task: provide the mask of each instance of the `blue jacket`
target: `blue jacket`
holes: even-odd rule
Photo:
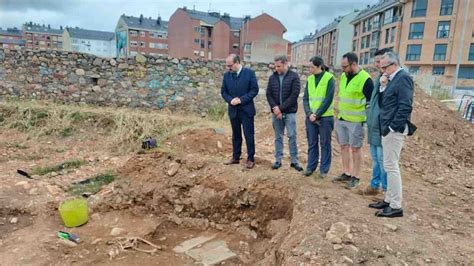
[[[242,67],[242,69],[238,76],[234,78],[233,73],[229,71],[224,74],[223,81],[221,89],[221,94],[223,98],[228,104],[228,114],[230,118],[235,118],[239,112],[243,112],[249,116],[256,116],[256,111],[253,99],[258,95],[259,89],[256,76],[254,71],[248,68]],[[240,98],[241,103],[239,105],[233,106],[229,103],[236,97]]]
[[[388,84],[381,96],[380,113],[381,130],[382,136],[386,136],[390,132],[390,128],[396,132],[403,133],[405,129],[410,121],[413,103],[414,85],[413,80],[408,72],[404,70],[400,70]]]
[[[376,146],[382,146],[381,138],[380,121],[380,108],[379,104],[380,90],[379,92],[380,85],[380,81],[381,73],[376,79],[370,100],[370,104],[367,108],[367,115],[368,137],[368,144]]]

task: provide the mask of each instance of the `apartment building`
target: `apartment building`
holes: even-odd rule
[[[310,33],[310,35],[307,35],[301,40],[292,44],[291,61],[294,66],[303,65],[307,65],[311,57],[315,56],[315,42],[317,31],[316,34]]]
[[[63,34],[63,49],[66,51],[71,51],[76,52],[87,53],[102,57],[106,57],[110,58],[116,56],[115,32],[108,32],[82,29],[77,27],[75,28],[69,28],[67,27]]]
[[[25,42],[25,47],[29,49],[52,50],[63,50],[62,37],[63,31],[62,27],[59,29],[55,29],[50,26],[41,25],[34,23],[30,22],[26,23],[22,26],[22,38]]]
[[[14,49],[20,49],[24,47],[25,45],[25,40],[22,39],[22,31],[16,28],[8,28],[5,30],[1,28],[0,29],[0,46],[1,48]]]
[[[128,16],[124,14],[119,19],[115,31],[116,48],[117,57],[127,57],[136,55],[137,53],[154,56],[168,55],[168,22],[162,20],[159,15],[156,19],[149,17],[147,18],[142,15],[140,17]]]

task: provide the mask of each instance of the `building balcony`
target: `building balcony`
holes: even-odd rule
[[[401,17],[399,16],[394,16],[390,18],[386,18],[383,23],[384,26],[388,24],[394,23],[401,20]]]

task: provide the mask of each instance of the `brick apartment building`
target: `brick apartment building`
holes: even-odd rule
[[[119,18],[115,31],[117,57],[122,57],[133,56],[138,53],[155,56],[166,55],[168,54],[168,22],[162,20],[160,16],[155,19],[150,17],[146,18],[142,15],[139,17],[128,16],[124,14]]]
[[[20,49],[25,46],[25,42],[22,38],[22,31],[16,28],[8,28],[4,31],[1,27],[0,29],[0,47],[2,48],[15,49]]]
[[[292,44],[291,61],[294,66],[303,65],[309,64],[308,63],[310,58],[314,56],[315,54],[315,44],[316,34],[310,33],[310,35],[307,35],[301,40]]]
[[[353,32],[350,22],[354,19],[358,12],[358,10],[337,18],[333,22],[322,28],[317,33],[315,39],[315,54],[323,58],[326,65],[332,67],[340,68],[342,57],[345,53],[351,51],[351,43],[347,41],[350,40]]]
[[[267,14],[263,14],[253,19],[248,16],[241,18],[231,17],[228,13],[221,14],[217,12],[204,12],[195,10],[191,10],[185,7],[178,8],[170,18],[168,31],[170,44],[169,53],[170,57],[185,58],[202,58],[208,60],[223,59],[231,53],[239,54],[244,61],[265,62],[273,61],[272,60],[276,54],[288,54],[289,49],[288,44],[290,43],[281,37],[286,30],[280,22]]]
[[[41,25],[30,22],[26,23],[22,26],[22,37],[25,42],[25,47],[29,49],[52,50],[63,50],[62,37],[63,31],[62,27],[59,29],[54,29],[49,26]]]
[[[474,2],[467,8],[467,0],[380,0],[377,4],[362,11],[352,22],[354,26],[353,49],[360,57],[361,65],[369,65],[373,63],[373,54],[377,49],[386,48],[391,48],[400,54],[403,63],[411,73],[416,74],[419,78],[428,73],[427,79],[432,80],[435,75],[434,82],[446,87],[453,86],[458,55],[461,51],[460,64],[457,89],[467,91],[474,91],[474,17]],[[462,32],[464,22],[466,25],[465,32],[463,37]],[[467,10],[468,17],[464,17]]]
[[[402,24],[401,20],[403,12],[403,5],[402,1],[394,0],[381,0],[378,3],[363,10],[352,20],[353,28],[352,51],[356,53],[359,57],[360,64],[364,66],[367,65],[372,65],[374,61],[374,53],[379,49],[390,48],[398,52],[400,43],[400,35]]]
[[[278,55],[284,54],[288,56],[290,42],[284,39],[283,35],[287,30],[281,22],[275,18],[265,13],[264,13],[254,18],[250,18],[248,17],[244,18],[244,23],[241,29],[241,36],[240,40],[241,48],[241,54],[244,60],[244,61],[259,62],[272,62],[275,56]]]

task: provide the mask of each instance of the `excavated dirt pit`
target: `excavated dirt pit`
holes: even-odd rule
[[[202,236],[212,237],[216,241],[224,241],[229,249],[238,256],[227,260],[225,264],[252,264],[264,259],[273,261],[278,259],[275,249],[287,232],[293,211],[293,196],[290,189],[274,180],[257,177],[251,178],[245,177],[239,167],[225,167],[217,163],[211,163],[203,157],[187,156],[183,157],[157,152],[152,154],[138,155],[130,159],[119,171],[121,178],[104,190],[92,200],[94,210],[102,213],[114,210],[131,210],[135,215],[146,217],[153,216],[157,224],[155,230],[145,236],[148,240],[166,246],[158,257],[164,259],[173,255],[173,248],[186,240]],[[179,258],[186,259],[181,263],[192,262],[185,254],[175,254]]]

